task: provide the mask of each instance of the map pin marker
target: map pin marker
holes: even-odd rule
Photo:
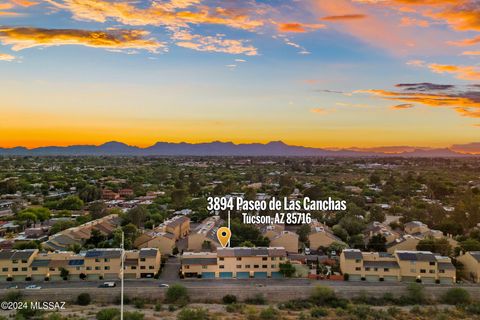
[[[227,227],[222,227],[217,230],[217,237],[222,247],[226,247],[229,241],[231,236],[231,232],[229,228]]]

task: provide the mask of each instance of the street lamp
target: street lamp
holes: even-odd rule
[[[121,255],[121,295],[120,299],[121,301],[120,320],[123,320],[124,308],[124,262],[125,254],[124,243],[124,233],[122,229],[121,246],[121,250],[122,248]]]

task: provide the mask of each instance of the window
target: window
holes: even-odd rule
[[[241,261],[243,259],[241,257],[237,257],[236,259],[237,261]],[[222,259],[223,259],[223,258],[222,257]]]
[[[140,270],[141,269],[143,270],[147,268],[144,266],[140,266]]]
[[[2,267],[2,272],[8,272],[8,268],[4,267],[3,269]]]
[[[426,273],[426,270],[424,269],[420,269],[420,273]]]
[[[18,271],[18,268],[12,268],[13,273],[14,272]]]
[[[267,266],[269,265],[262,265],[262,269],[263,267],[264,269],[269,267]]]
[[[111,260],[109,258],[105,258],[104,261],[105,262],[109,262]]]
[[[267,261],[268,258],[266,257],[262,257],[263,262],[264,261]]]
[[[22,267],[22,271],[27,271],[28,268],[26,267]]]
[[[183,265],[184,269],[189,269],[189,265],[184,265],[184,267]],[[132,268],[133,268],[133,267],[132,266]]]
[[[384,268],[384,272],[389,272],[389,268]]]
[[[106,266],[105,265],[104,270],[110,270],[110,266]]]
[[[97,262],[100,262],[100,259],[96,258],[95,261],[95,262],[99,263]]]
[[[101,267],[97,266],[96,265],[95,270],[100,270],[100,268]]]
[[[142,262],[145,262],[147,260],[144,258],[140,258],[141,263]]]
[[[430,262],[429,264],[430,266],[434,266],[435,264],[435,262]]]
[[[239,269],[243,266],[240,265],[236,265],[236,268]]]
[[[280,257],[280,259],[282,262],[285,258],[284,257]]]
[[[55,271],[55,268],[51,267],[50,269],[49,267],[49,271]]]
[[[81,270],[81,267],[76,267],[76,270]]]
[[[12,260],[13,265],[14,264],[17,264],[18,262],[18,260]]]
[[[273,264],[272,263],[271,268],[276,268],[276,266],[277,265]]]
[[[259,265],[254,265],[254,268],[257,269],[259,268]]]
[[[360,263],[361,261],[361,259],[355,259],[355,263]]]
[[[271,257],[271,260],[274,261],[276,260],[276,257]]]
[[[21,262],[23,263],[27,263],[28,261],[24,259],[22,259]]]
[[[246,267],[247,269],[251,267],[250,265],[245,265],[245,269]]]
[[[202,269],[207,269],[208,268],[205,264],[204,266],[203,264]]]
[[[433,269],[429,270],[430,275],[431,274],[434,274],[436,272],[434,271],[436,270]]]
[[[378,268],[376,267],[375,266],[374,271],[378,271]]]
[[[221,257],[220,256],[219,261],[224,261],[224,259],[225,258]]]
[[[370,271],[370,267],[365,267],[365,271]]]
[[[444,269],[440,269],[439,272],[439,273],[443,273],[441,274],[445,273],[445,270]]]
[[[132,270],[136,270],[137,268],[137,266],[131,266],[131,268]],[[188,264],[187,267],[188,269]]]
[[[224,269],[225,266],[224,265],[220,265],[219,267],[220,269]]]
[[[361,271],[361,267],[356,267],[355,270],[357,271]]]
[[[149,266],[149,269],[154,269],[154,266]]]
[[[90,270],[92,270],[92,268],[93,267],[89,266],[85,269]]]

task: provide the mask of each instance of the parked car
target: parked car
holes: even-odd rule
[[[164,288],[169,288],[169,285],[167,284],[160,284],[159,287]]]
[[[41,289],[41,286],[33,285],[29,285],[25,287],[25,289],[32,290],[36,290]]]
[[[6,288],[8,289],[18,289],[18,285],[11,285]]]
[[[108,288],[117,286],[116,285],[116,283],[114,282],[104,282],[104,283],[99,286],[99,287],[104,288]]]

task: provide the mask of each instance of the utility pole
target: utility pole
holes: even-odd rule
[[[125,251],[124,248],[124,233],[122,229],[122,235],[121,250],[122,248],[121,255],[121,298],[120,296],[121,301],[120,320],[123,320],[124,308],[124,255]]]

